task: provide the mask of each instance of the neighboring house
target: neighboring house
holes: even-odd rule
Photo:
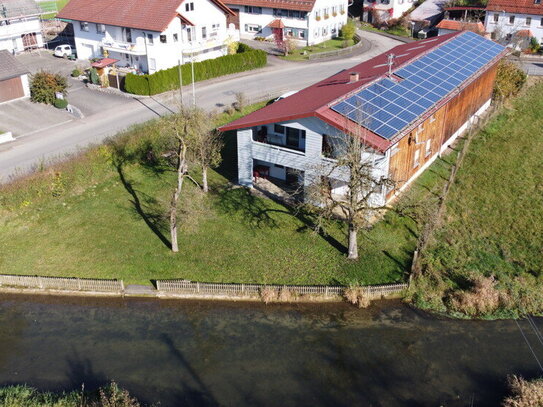
[[[7,50],[0,50],[0,103],[2,103],[30,96],[28,75],[29,71]]]
[[[237,31],[227,28],[227,16],[234,13],[219,0],[71,0],[56,17],[72,22],[78,59],[86,59],[105,56],[119,60],[118,66],[132,67],[142,72],[151,73],[190,61],[193,54],[195,62],[226,55],[228,43],[238,40]]]
[[[424,2],[409,14],[410,26],[416,36],[421,30],[423,38],[443,17],[444,6],[448,3],[448,0],[425,0]]]
[[[373,163],[376,180],[381,176],[396,180],[400,191],[424,171],[432,162],[490,106],[498,62],[506,53],[504,47],[472,32],[461,32],[398,46],[390,51],[335,75],[286,98],[222,127],[222,131],[237,130],[238,174],[239,184],[252,187],[254,178],[263,175],[290,182],[299,182],[307,186],[312,184],[315,177],[324,176],[319,169],[329,167],[341,153],[341,139],[355,134],[361,136],[368,147],[367,158]],[[373,192],[375,204],[383,204],[391,199],[396,191],[381,190]],[[335,193],[340,194],[345,187],[346,177],[332,174],[330,182]],[[368,119],[359,120],[362,115]]]
[[[543,44],[543,3],[539,0],[489,0],[486,8],[485,27],[487,32],[491,34],[493,39],[517,48],[525,48],[531,36],[535,37],[539,42]]]
[[[323,42],[339,35],[340,28],[347,23],[349,0],[226,0],[227,5],[237,14],[231,20],[239,30],[242,38],[249,39],[260,37],[271,39],[279,38],[281,40],[288,38],[296,40],[304,45],[310,45]]]
[[[17,53],[29,49],[43,47],[43,40],[40,16],[41,10],[34,0],[0,0],[0,50],[7,50],[13,53]]]
[[[413,7],[416,0],[364,0],[363,9],[362,20],[371,23],[377,23],[377,20],[383,21],[400,18],[403,14]]]
[[[467,30],[481,35],[485,33],[485,28],[482,22],[470,22],[455,20],[443,19],[436,27],[438,30],[438,35],[444,35],[456,32]]]

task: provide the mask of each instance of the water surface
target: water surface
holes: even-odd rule
[[[496,406],[504,395],[506,375],[514,373],[534,378],[538,373],[538,367],[514,321],[456,321],[438,318],[412,309],[397,302],[381,302],[367,310],[360,310],[344,304],[266,306],[259,303],[233,303],[198,301],[165,301],[141,299],[99,299],[35,296],[1,295],[0,302],[0,385],[25,383],[46,390],[63,390],[98,387],[112,378],[144,402],[160,402],[162,406],[220,405],[231,406],[257,405],[268,406],[350,406],[354,405],[381,406]],[[543,357],[543,348],[525,320],[521,325],[538,354]],[[541,329],[543,320],[535,320]]]

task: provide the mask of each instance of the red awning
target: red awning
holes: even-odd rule
[[[281,29],[285,28],[285,24],[283,23],[281,19],[276,19],[267,25],[267,26],[271,28]]]
[[[92,67],[97,68],[104,68],[108,66],[112,65],[119,61],[118,59],[108,58],[104,58],[100,60],[91,64]]]

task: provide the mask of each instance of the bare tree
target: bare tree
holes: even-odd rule
[[[203,119],[203,115],[198,109],[181,107],[179,112],[166,119],[162,130],[167,139],[171,151],[170,158],[175,169],[176,175],[176,185],[173,191],[170,203],[169,212],[171,243],[172,252],[179,252],[178,241],[178,206],[179,198],[183,190],[183,185],[185,178],[189,179],[199,186],[199,185],[189,174],[189,155],[190,151],[194,151],[194,146],[197,145],[202,133],[208,130],[209,122]]]
[[[378,212],[386,208],[385,204],[376,199],[377,195],[394,188],[395,183],[392,179],[377,172],[375,159],[376,154],[364,141],[364,129],[349,132],[333,139],[329,139],[325,148],[327,155],[336,157],[324,169],[318,170],[314,173],[319,174],[309,186],[306,191],[307,200],[317,207],[318,217],[317,226],[321,226],[324,219],[340,218],[346,222],[348,227],[348,259],[358,259],[358,233],[369,226],[373,216]],[[342,185],[341,191],[335,190],[334,186]]]

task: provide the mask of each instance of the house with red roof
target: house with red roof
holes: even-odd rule
[[[339,73],[222,127],[221,131],[235,131],[237,136],[238,183],[249,188],[260,176],[310,186],[316,177],[325,176],[319,168],[329,168],[341,154],[341,140],[347,137],[361,137],[367,148],[367,156],[360,158],[369,160],[373,166],[376,180],[383,176],[395,180],[398,190],[374,190],[374,203],[384,204],[421,174],[449,145],[484,113],[490,105],[498,61],[508,53],[505,47],[472,32],[464,31],[395,47],[388,52]],[[327,174],[335,193],[340,193],[346,186],[345,174]]]
[[[193,60],[198,61],[226,55],[228,43],[239,40],[238,32],[227,24],[227,17],[235,14],[220,0],[71,0],[56,17],[73,23],[75,41],[78,59],[87,59],[99,57],[108,57],[119,60],[116,66],[126,66],[145,73],[151,73]]]
[[[226,4],[237,14],[231,20],[240,31],[241,38],[250,39],[257,37],[273,40],[283,40],[287,38],[294,40],[301,45],[311,45],[323,42],[339,35],[340,28],[347,22],[349,0],[225,0]]]
[[[541,0],[489,0],[486,9],[485,26],[486,32],[491,33],[493,39],[500,42],[519,49],[526,48],[531,38],[534,37],[538,40],[540,44],[543,44],[543,4]]]
[[[444,19],[435,26],[438,30],[438,35],[444,35],[465,30],[467,30],[483,35],[485,32],[485,28],[482,22],[473,22],[457,20],[449,19]]]

